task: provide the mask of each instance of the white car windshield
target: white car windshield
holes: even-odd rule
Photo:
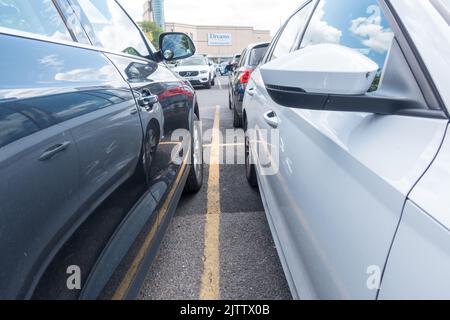
[[[201,56],[194,56],[187,59],[183,60],[180,61],[178,65],[181,66],[191,66],[204,65],[208,65],[207,61],[206,61],[205,57]]]

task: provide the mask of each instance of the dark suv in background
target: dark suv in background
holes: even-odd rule
[[[239,60],[235,66],[233,66],[229,79],[229,107],[233,112],[233,124],[236,129],[242,127],[242,105],[247,84],[254,69],[258,66],[265,54],[269,46],[269,43],[256,43],[248,46],[243,52]]]
[[[162,61],[186,58],[195,53],[195,48],[189,36],[178,33],[164,33],[160,39],[161,52],[155,49],[119,4],[114,0],[79,1],[75,0],[1,0],[0,5],[0,242],[0,298],[5,299],[110,299],[123,299],[135,297],[183,190],[194,192],[201,187],[203,178],[201,130],[198,123],[199,110],[194,89],[172,73]],[[178,138],[187,131],[189,140]],[[70,278],[79,272],[81,279]]]

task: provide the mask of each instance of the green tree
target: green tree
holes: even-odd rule
[[[144,21],[139,23],[139,25],[148,38],[157,49],[159,49],[159,38],[163,30],[157,26],[154,22],[150,21]]]

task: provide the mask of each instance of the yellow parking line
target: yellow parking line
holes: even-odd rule
[[[220,297],[220,268],[219,243],[220,221],[220,173],[219,162],[220,152],[219,148],[220,142],[220,106],[216,107],[211,146],[208,184],[207,199],[207,211],[205,227],[204,261],[200,292],[200,300],[218,300]]]
[[[176,190],[180,183],[184,173],[186,169],[187,155],[182,164],[175,182],[166,199],[161,208],[157,214],[157,221],[152,227],[145,239],[129,268],[122,279],[113,296],[112,295],[112,300],[120,300],[124,299],[136,275],[138,270],[142,263],[148,251],[154,240],[161,222],[168,211],[170,205],[174,197]]]
[[[219,147],[228,147],[241,146],[245,146],[245,144],[243,143],[233,143],[229,144],[219,144]],[[206,148],[211,148],[212,145],[210,144],[204,144],[203,147]]]
[[[159,145],[180,145],[183,143],[179,142],[160,142]]]

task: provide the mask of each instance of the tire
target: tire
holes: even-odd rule
[[[235,106],[233,109],[233,124],[234,128],[241,128],[242,126],[242,118],[237,112]]]
[[[202,132],[198,118],[195,114],[194,119],[191,146],[191,165],[188,177],[186,182],[185,189],[185,193],[196,193],[201,189],[203,182],[204,175],[203,170],[203,151]]]
[[[233,108],[232,107],[231,96],[229,93],[229,109],[232,110]]]
[[[214,77],[211,83],[212,86],[215,86],[215,79]]]
[[[255,166],[254,164],[251,164],[250,145],[248,136],[246,136],[245,139],[245,166],[246,176],[247,180],[251,187],[256,188],[258,188],[258,184]]]
[[[211,89],[211,81],[207,81],[209,82],[203,86],[207,89]]]

